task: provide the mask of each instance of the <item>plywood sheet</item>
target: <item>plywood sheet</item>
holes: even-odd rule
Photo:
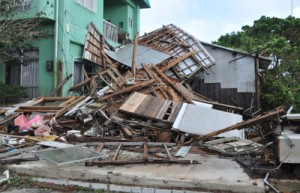
[[[168,100],[162,99],[158,97],[151,96],[136,92],[120,107],[119,111],[121,112],[130,114],[151,119],[164,121],[173,123],[175,120],[180,110],[182,103],[175,101]]]
[[[204,135],[214,131],[216,131],[235,124],[244,121],[241,115],[226,112],[213,109],[200,107],[196,105],[184,103],[172,127],[172,130],[177,130],[188,133],[198,135]],[[232,131],[221,134],[220,133],[220,137],[230,137],[234,136],[244,138],[244,130],[234,130]]]

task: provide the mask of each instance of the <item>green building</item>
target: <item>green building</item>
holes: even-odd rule
[[[95,71],[94,65],[82,60],[83,48],[89,25],[92,21],[108,42],[115,46],[122,42],[126,38],[133,39],[136,32],[138,32],[140,27],[140,9],[150,8],[149,0],[23,0],[23,2],[13,6],[19,13],[19,18],[27,18],[34,17],[36,13],[43,12],[45,20],[42,27],[50,33],[49,37],[34,42],[30,42],[32,48],[22,50],[22,55],[26,60],[22,64],[8,65],[0,65],[0,80],[9,84],[15,84],[24,86],[31,97],[48,96],[57,85],[61,81],[71,74],[74,76],[65,83],[61,90],[59,95],[66,96],[70,94],[68,91],[70,87],[82,80],[83,77],[82,72],[83,67],[86,71],[91,73]]]

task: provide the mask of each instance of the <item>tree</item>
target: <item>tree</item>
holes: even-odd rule
[[[14,61],[18,60],[22,50],[25,46],[25,49],[30,46],[30,42],[47,36],[47,33],[40,28],[43,21],[42,17],[44,13],[42,12],[37,13],[33,17],[24,19],[20,19],[20,12],[16,10],[17,5],[22,5],[23,0],[0,0],[0,64],[11,63],[8,61]]]
[[[40,29],[44,21],[43,17],[44,13],[42,12],[36,13],[33,17],[29,18],[22,18],[22,12],[17,10],[24,1],[22,0],[0,0],[0,65],[19,65],[23,63],[26,59],[23,53],[24,50],[32,46],[30,43],[34,41],[47,36],[47,32]],[[0,97],[2,100],[16,97],[17,98],[22,98],[27,97],[24,87],[15,85],[8,85],[0,82],[0,93],[3,93]]]
[[[299,112],[300,110],[300,19],[290,16],[285,19],[263,16],[254,22],[253,26],[246,25],[242,27],[241,31],[235,32],[221,36],[215,43],[224,46],[231,47],[235,49],[246,51],[250,53],[256,53],[262,56],[271,57],[273,61],[269,68],[262,72],[262,107],[266,110],[274,108],[281,105],[294,105],[294,109]]]

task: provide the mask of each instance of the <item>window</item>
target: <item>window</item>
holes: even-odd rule
[[[96,12],[97,12],[97,0],[76,0],[77,3],[91,11]]]
[[[132,28],[133,28],[133,21],[131,17],[129,17],[129,27]]]
[[[83,63],[81,62],[75,61],[74,64],[74,69],[73,84],[75,85],[83,81],[84,80],[83,69],[82,71],[83,67]]]
[[[23,10],[23,11],[30,6],[31,2],[31,0],[13,0],[11,3],[11,4],[10,8],[14,10]]]

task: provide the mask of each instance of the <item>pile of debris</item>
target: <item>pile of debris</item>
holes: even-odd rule
[[[293,149],[287,155],[280,151],[281,158],[273,148],[278,146],[271,141],[281,134],[281,126],[286,123],[291,123],[289,116],[284,116],[285,110],[280,107],[271,111],[244,120],[242,108],[213,101],[192,91],[189,81],[197,72],[206,70],[214,65],[214,60],[197,39],[171,24],[138,38],[137,34],[133,44],[125,45],[112,49],[105,40],[92,23],[88,32],[83,54],[83,58],[98,65],[97,72],[92,75],[85,73],[85,80],[71,87],[70,91],[75,93],[85,93],[80,96],[64,97],[43,97],[31,100],[13,107],[3,107],[0,112],[2,116],[0,123],[1,130],[0,139],[1,146],[0,163],[12,163],[43,158],[59,165],[81,161],[86,161],[86,166],[114,164],[153,163],[196,164],[196,161],[182,159],[189,151],[192,145],[203,146],[229,156],[244,155],[260,155],[260,162],[267,163],[272,166],[279,162],[287,162],[287,157],[295,153]],[[287,137],[279,138],[279,146]],[[45,149],[41,147],[56,147]],[[121,154],[121,150],[128,154]],[[87,145],[91,148],[82,148]]]

